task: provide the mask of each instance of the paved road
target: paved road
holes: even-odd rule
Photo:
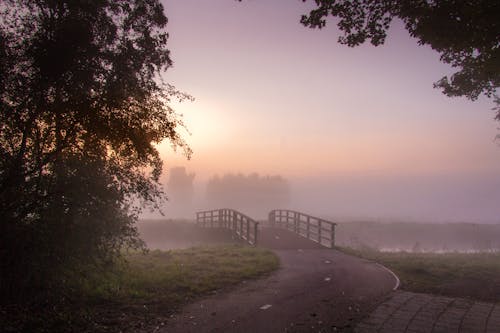
[[[476,302],[470,300],[399,291],[392,294],[389,299],[380,305],[356,327],[355,332],[360,333],[449,333],[477,333],[500,333],[500,304]]]
[[[178,314],[173,316],[160,332],[321,332],[333,332],[352,331],[354,324],[367,315],[392,289],[395,283],[394,277],[379,265],[329,249],[321,249],[315,244],[300,238],[288,232],[277,229],[267,229],[261,236],[260,243],[274,248],[281,261],[281,268],[267,278],[243,283],[234,288],[200,300],[185,307]]]

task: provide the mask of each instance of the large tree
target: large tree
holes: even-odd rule
[[[420,45],[428,45],[441,54],[441,60],[458,70],[450,77],[444,76],[434,84],[449,96],[465,96],[473,101],[483,94],[490,97],[498,91],[500,81],[500,2],[496,0],[357,0],[314,0],[315,8],[301,18],[301,23],[310,28],[323,28],[329,19],[336,21],[338,28],[344,33],[339,39],[340,43],[350,46],[356,46],[368,41],[376,46],[384,43],[388,30],[393,19],[400,19],[411,36],[415,37]],[[500,109],[496,119],[500,120]]]
[[[181,122],[169,105],[170,98],[190,98],[162,81],[161,74],[172,64],[167,46],[166,19],[160,0],[4,0],[0,6],[0,269],[0,285],[3,291],[17,286],[26,287],[44,286],[61,281],[60,273],[68,268],[110,259],[125,245],[139,246],[134,222],[143,204],[153,204],[163,197],[159,179],[163,165],[155,145],[165,139],[191,153],[177,132]]]

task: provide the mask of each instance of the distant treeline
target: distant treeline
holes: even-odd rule
[[[261,176],[257,173],[253,173],[248,175],[238,174],[225,174],[223,177],[215,176],[210,179],[207,184],[206,194],[207,202],[214,207],[229,207],[240,210],[245,213],[259,215],[263,212],[267,212],[278,207],[286,207],[290,199],[290,189],[287,180],[280,176]]]

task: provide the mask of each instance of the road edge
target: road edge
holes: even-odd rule
[[[392,270],[381,264],[376,262],[376,264],[388,272],[394,277],[396,281],[395,285],[392,290],[394,291],[398,289],[399,288],[401,283],[399,278]]]

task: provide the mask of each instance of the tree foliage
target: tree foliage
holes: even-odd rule
[[[18,286],[44,286],[61,280],[57,273],[71,267],[110,260],[125,245],[140,246],[134,222],[140,209],[147,204],[154,204],[164,196],[159,181],[163,163],[154,145],[167,138],[176,147],[181,147],[189,155],[190,151],[178,133],[181,121],[169,105],[171,98],[191,98],[162,81],[161,73],[172,65],[167,45],[166,19],[160,0],[4,0],[0,8],[0,261],[2,274],[0,284],[2,289]]]
[[[325,26],[328,18],[336,19],[338,27],[343,33],[338,42],[351,46],[357,46],[367,41],[376,46],[384,43],[391,22],[396,18],[402,20],[408,32],[422,45],[428,45],[441,54],[441,62],[447,63],[458,70],[449,77],[445,76],[435,83],[435,87],[441,88],[447,96],[465,96],[473,101],[483,94],[490,97],[497,91],[500,84],[500,2],[496,0],[411,0],[314,0],[316,6],[308,15],[302,15],[301,24],[311,28],[321,28]]]

